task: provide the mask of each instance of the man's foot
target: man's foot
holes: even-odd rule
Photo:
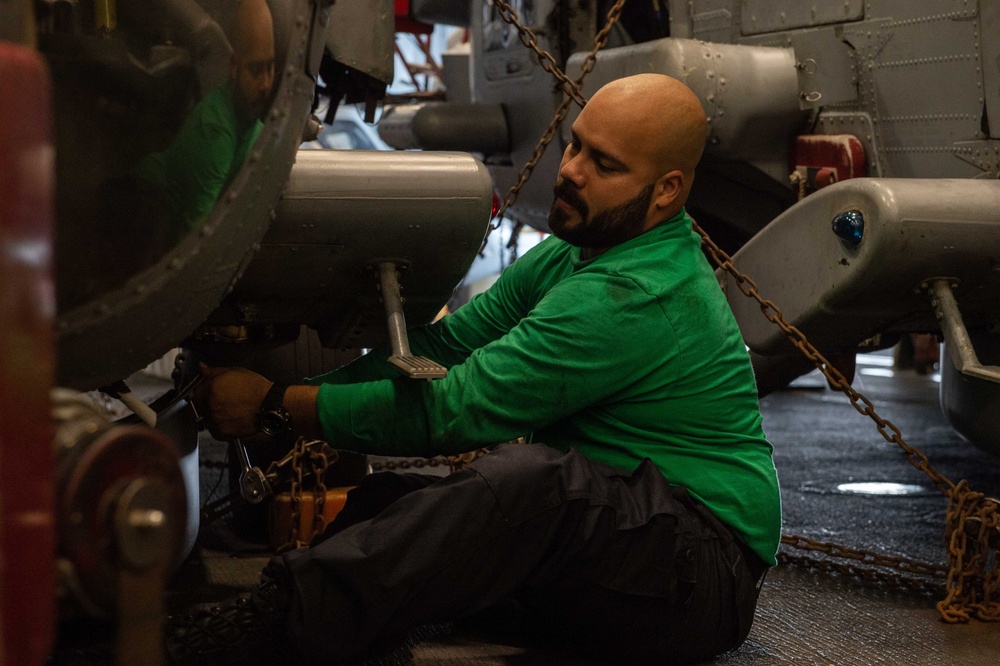
[[[283,664],[281,639],[287,605],[287,596],[274,580],[265,576],[260,586],[252,592],[218,604],[199,606],[183,616],[174,616],[168,620],[165,641],[166,663],[174,666],[238,664]]]

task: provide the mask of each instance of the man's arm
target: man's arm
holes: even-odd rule
[[[459,310],[435,324],[410,331],[411,350],[416,354],[429,357],[453,368],[453,375],[476,350],[499,340],[515,327],[529,310],[535,297],[530,295],[529,255],[507,268],[492,287]],[[317,405],[327,409],[327,421],[339,419],[343,415],[331,413],[331,402],[319,399],[321,390],[342,386],[348,391],[334,401],[340,400],[339,409],[351,410],[353,393],[384,397],[387,402],[379,411],[388,414],[389,422],[398,423],[394,412],[398,410],[402,421],[418,407],[404,408],[405,396],[421,389],[427,382],[404,379],[387,361],[390,351],[385,348],[379,348],[337,370],[305,381],[304,385],[289,387],[285,395],[285,407],[292,416],[292,428],[304,436],[323,436],[320,422],[323,412]],[[196,392],[195,405],[204,416],[214,437],[225,439],[251,436],[257,433],[256,414],[272,382],[256,373],[242,369],[202,368],[205,380]],[[358,445],[352,437],[338,435],[330,444],[347,448]],[[397,384],[401,387],[399,401],[385,393]],[[343,416],[348,420],[342,424],[350,433],[352,426],[349,416]]]
[[[215,439],[226,440],[240,438],[249,438],[259,433],[256,417],[262,403],[273,382],[254,372],[243,368],[215,368],[201,365],[200,372],[204,379],[195,392],[194,401],[198,413],[204,416],[209,431]],[[322,437],[316,410],[318,386],[290,385],[284,395],[283,407],[290,413],[293,431],[303,436],[315,438]]]
[[[664,337],[664,318],[658,302],[627,279],[578,276],[557,285],[522,321],[505,335],[478,350],[443,379],[424,382],[399,379],[348,385],[323,385],[318,394],[318,415],[325,437],[334,447],[376,454],[422,456],[459,453],[481,445],[504,441],[529,433],[588,408],[599,408],[602,402],[649,372],[649,363],[669,363],[677,351]],[[659,339],[654,360],[643,341]]]

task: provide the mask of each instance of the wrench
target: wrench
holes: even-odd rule
[[[242,497],[251,504],[259,504],[272,494],[272,490],[262,470],[257,466],[252,466],[245,446],[240,439],[234,439],[233,443],[239,457],[243,469],[239,480],[239,484]]]

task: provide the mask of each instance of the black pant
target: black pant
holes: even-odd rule
[[[564,453],[538,444],[512,444],[499,447],[468,467],[441,479],[410,474],[386,486],[376,474],[351,493],[341,517],[330,527],[334,535],[314,547],[293,551],[272,559],[269,573],[291,585],[288,636],[311,664],[355,658],[412,627],[466,617],[514,596],[525,604],[557,641],[594,658],[623,662],[685,663],[707,658],[738,646],[748,634],[756,604],[756,581],[765,568],[705,508],[693,502],[683,488],[669,485],[648,459],[630,474],[590,461],[575,451]]]

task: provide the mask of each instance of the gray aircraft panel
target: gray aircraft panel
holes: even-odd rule
[[[912,25],[933,23],[944,18],[966,18],[975,16],[977,12],[977,3],[966,0],[867,0],[867,18],[876,17],[892,17],[896,23]]]
[[[692,29],[692,34],[698,39],[716,42],[727,42],[736,37],[739,15],[739,6],[729,0],[703,0],[691,3],[692,7],[690,18]]]
[[[859,20],[864,16],[864,0],[845,0],[841,2],[796,2],[782,3],[771,0],[744,0],[741,21],[742,33],[746,35],[809,27],[825,24]]]
[[[982,39],[982,52],[981,57],[983,72],[983,93],[987,115],[991,120],[988,130],[991,138],[1000,138],[1000,40],[995,37],[1000,31],[1000,1],[994,0],[981,0],[981,4],[979,26],[981,35],[990,35],[994,37]]]
[[[980,172],[972,177],[987,178],[1000,178],[1000,142],[988,140],[966,142],[956,145],[956,157],[960,160],[967,162],[977,168]]]
[[[858,104],[857,79],[852,70],[855,66],[855,52],[842,38],[842,30],[838,27],[828,27],[819,29],[798,31],[791,35],[790,44],[794,50],[799,87],[801,108],[821,108],[836,104]]]
[[[984,95],[984,81],[988,78],[991,86],[1000,86],[1000,72],[988,67],[989,77],[982,73],[980,50],[991,53],[999,50],[990,39],[981,40],[981,27],[976,7],[963,2],[949,3],[930,14],[925,4],[908,2],[870,2],[863,21],[843,23],[835,28],[832,38],[817,30],[799,30],[743,37],[739,43],[763,46],[791,46],[796,49],[796,61],[816,60],[816,74],[810,77],[799,69],[800,93],[835,91],[830,99],[821,99],[811,106],[822,109],[821,120],[836,104],[835,114],[852,109],[867,115],[871,122],[864,135],[857,135],[866,145],[872,174],[901,177],[977,177],[984,171],[976,167],[984,158],[954,143],[986,138],[981,131],[981,109],[988,96]],[[840,38],[849,48],[854,62],[846,67],[832,45]],[[837,133],[831,126],[841,124],[839,119],[821,122],[820,132]],[[852,88],[857,85],[858,99],[853,105],[849,99]],[[990,8],[990,17],[1000,13]]]

